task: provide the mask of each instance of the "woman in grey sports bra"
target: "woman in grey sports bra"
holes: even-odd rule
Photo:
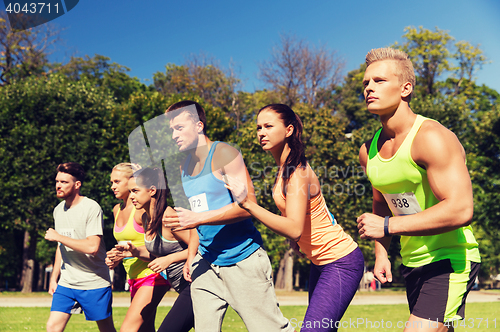
[[[162,218],[165,211],[175,213],[173,209],[167,205],[168,190],[163,172],[158,168],[146,168],[135,172],[129,181],[130,198],[136,209],[144,209],[143,220],[143,226],[145,230],[145,247],[136,247],[130,243],[116,246],[119,250],[123,250],[123,256],[132,256],[151,261],[148,266],[152,270],[168,279],[172,287],[180,294],[159,328],[157,332],[187,332],[194,327],[194,319],[190,291],[190,284],[183,278],[183,268],[187,255],[187,249],[191,230],[173,232],[162,224]]]
[[[163,237],[162,234],[157,234],[150,240],[147,239],[148,235],[145,235],[145,246],[149,253],[155,257],[159,257],[156,260],[165,259],[172,254],[181,252],[187,249],[188,245],[182,241],[174,240],[168,240]],[[168,265],[166,269],[160,272],[162,276],[168,279],[174,289],[179,293],[188,283],[183,276],[183,271],[184,261],[179,261]]]

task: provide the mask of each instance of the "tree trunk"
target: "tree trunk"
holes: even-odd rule
[[[45,278],[46,273],[45,272],[45,265],[41,263],[39,263],[38,268],[38,280],[36,289],[37,291],[41,291],[44,290]]]
[[[294,253],[292,248],[289,248],[285,253],[282,259],[280,260],[280,264],[276,279],[276,286],[275,284],[276,289],[280,289],[288,291],[293,291],[293,257]]]
[[[295,281],[294,286],[295,288],[299,288],[300,286],[300,271],[298,268],[295,273]]]
[[[276,275],[275,282],[275,288],[278,289],[283,289],[284,285],[283,278],[284,273],[284,269],[285,261],[283,257],[280,261],[279,267]]]
[[[32,293],[33,278],[35,263],[33,258],[36,247],[36,237],[30,235],[29,231],[26,230],[24,235],[23,250],[23,264],[21,282],[21,293]]]

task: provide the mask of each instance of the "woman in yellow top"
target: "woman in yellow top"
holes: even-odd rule
[[[233,193],[240,206],[276,233],[286,237],[297,243],[301,250],[312,262],[309,283],[309,305],[300,331],[337,331],[341,319],[356,291],[362,276],[364,265],[363,255],[357,245],[350,236],[346,234],[329,211],[322,194],[319,180],[305,158],[304,145],[301,139],[303,126],[301,120],[290,107],[280,104],[270,104],[259,110],[257,121],[257,135],[262,148],[272,154],[279,168],[279,172],[273,191],[274,201],[281,212],[281,216],[272,213],[247,198],[247,187],[237,179],[228,177],[228,187]]]
[[[159,274],[154,272],[148,268],[148,262],[142,260],[134,257],[123,258],[123,265],[126,272],[131,294],[131,303],[121,327],[120,331],[155,331],[154,325],[157,306],[171,285]],[[132,163],[120,163],[114,167],[111,173],[111,186],[116,198],[124,201],[113,208],[115,224],[113,230],[115,238],[119,243],[122,241],[130,242],[137,247],[144,246],[144,231],[142,223],[142,218],[143,210],[136,210],[129,196],[128,182],[134,171]],[[111,269],[117,266],[122,259],[121,257],[117,256],[118,251],[114,248],[108,252],[106,262]]]

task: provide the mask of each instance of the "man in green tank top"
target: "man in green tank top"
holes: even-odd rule
[[[393,235],[401,235],[401,254],[402,258],[401,273],[405,278],[408,300],[411,314],[404,331],[453,331],[452,321],[464,318],[465,299],[479,270],[480,257],[477,244],[470,226],[473,214],[472,186],[465,161],[465,151],[456,136],[449,130],[437,122],[413,113],[409,105],[415,83],[415,76],[412,64],[405,52],[389,48],[371,50],[366,57],[367,68],[363,79],[365,100],[369,112],[380,117],[382,128],[360,148],[360,161],[373,187],[373,213],[365,213],[358,218],[358,228],[362,239],[374,239],[376,259],[374,270],[375,277],[383,283],[392,282],[391,263],[388,258],[388,249]]]

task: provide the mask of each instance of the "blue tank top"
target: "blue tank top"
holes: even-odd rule
[[[202,225],[197,227],[200,245],[198,249],[201,255],[212,264],[223,266],[233,265],[245,259],[262,246],[262,239],[260,234],[253,224],[252,219],[250,218],[236,223],[225,225]],[[217,141],[212,143],[209,153],[202,170],[197,176],[191,176],[186,173],[188,167],[191,159],[191,155],[188,156],[182,170],[182,182],[185,193],[189,199],[192,211],[199,212],[219,209],[234,202],[228,189],[224,185],[225,183],[214,175],[212,169],[212,159],[216,147],[219,142]]]

